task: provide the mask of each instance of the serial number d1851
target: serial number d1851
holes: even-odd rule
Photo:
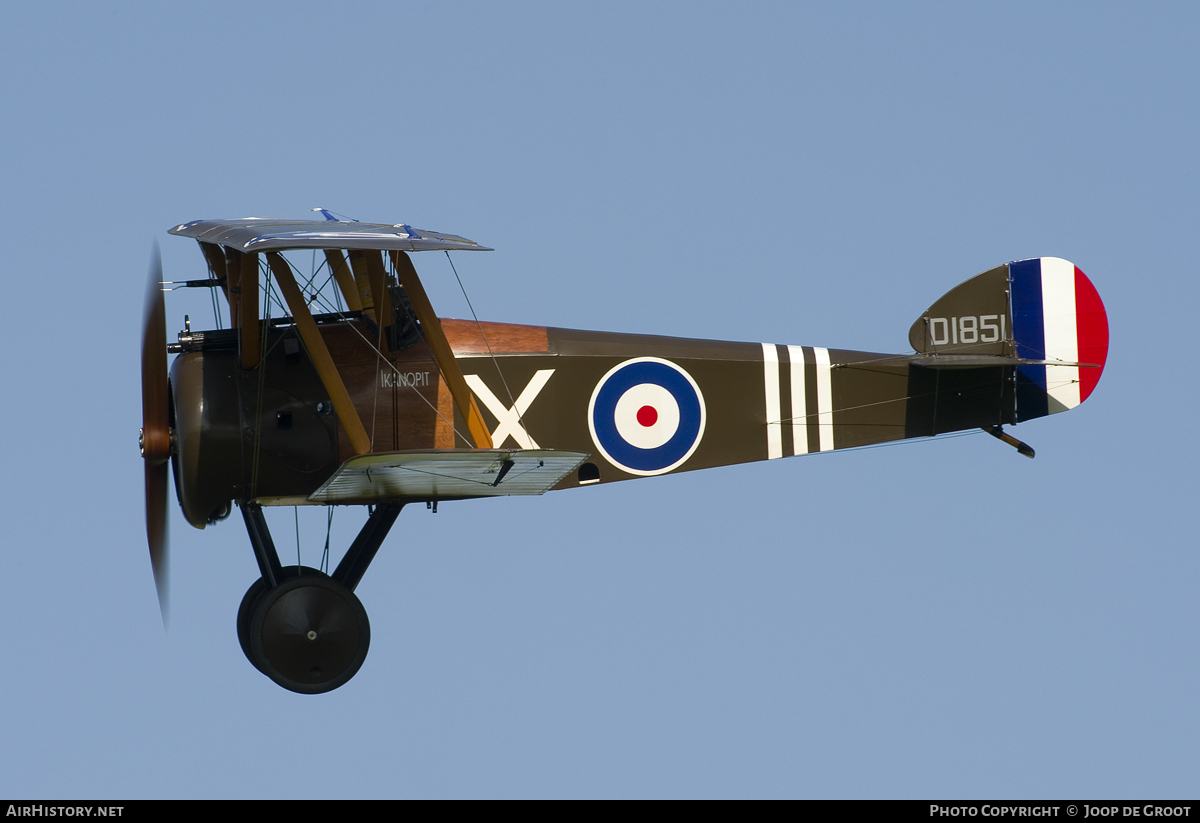
[[[929,327],[930,343],[935,346],[983,343],[995,343],[1006,339],[1006,315],[995,315],[929,318]]]

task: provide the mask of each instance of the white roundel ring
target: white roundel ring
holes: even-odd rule
[[[593,391],[588,410],[588,424],[594,443],[607,460],[618,468],[632,474],[646,476],[670,472],[687,460],[699,445],[705,428],[706,416],[704,401],[698,385],[686,371],[670,361],[647,357],[624,361],[605,374]]]

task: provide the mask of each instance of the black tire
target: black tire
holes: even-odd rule
[[[302,694],[318,694],[336,689],[351,679],[361,667],[369,650],[370,628],[365,609],[354,593],[327,576],[309,573],[287,578],[274,588],[256,597],[249,622],[250,658],[257,668],[283,688]]]
[[[255,607],[266,590],[266,582],[260,577],[248,588],[239,607],[237,618],[237,633],[240,646],[247,659],[261,672],[266,674],[255,660],[252,652],[250,640],[250,626]],[[285,580],[301,576],[311,576],[329,577],[322,572],[312,567],[291,566],[282,568],[280,579]]]

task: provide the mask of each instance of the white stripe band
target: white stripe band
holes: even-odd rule
[[[1051,361],[1078,362],[1078,345],[1074,266],[1066,260],[1047,257],[1041,259],[1041,281],[1045,346],[1045,359]],[[1047,392],[1049,396],[1049,412],[1054,413],[1080,405],[1079,368],[1071,366],[1046,366]]]
[[[793,455],[808,454],[808,422],[805,389],[805,365],[802,346],[788,346],[790,365],[791,391],[791,415],[793,442]]]
[[[778,353],[774,344],[762,343],[764,362],[764,373],[768,459],[775,459],[783,456],[782,443],[781,403]]]
[[[830,361],[828,348],[813,348],[816,364],[816,380],[818,413],[817,420],[819,436],[819,446],[821,451],[834,450],[834,428]]]

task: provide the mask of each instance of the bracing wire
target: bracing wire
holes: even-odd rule
[[[274,291],[271,281],[271,275],[268,271],[266,291],[269,312],[269,302],[273,300],[279,308],[284,316],[288,315],[289,311],[280,296]]]
[[[830,416],[834,414],[893,403],[905,402],[911,399],[919,399],[940,396],[940,392],[935,391],[917,395],[910,395],[869,403],[846,407],[841,407],[823,412],[813,412],[781,419],[777,421],[768,421],[768,424],[785,423],[825,416]],[[980,394],[991,390],[990,386],[973,390],[970,394]]]
[[[330,267],[330,273],[324,282],[315,290],[312,289],[312,284],[326,266],[325,260],[318,266],[315,261],[315,249],[313,263],[314,269],[313,273],[305,282],[302,291],[306,290],[313,294],[322,292],[329,283],[333,280],[334,273]]]
[[[215,326],[219,331],[222,327],[220,317],[219,306],[216,295],[216,289],[209,289],[214,315]]]
[[[270,297],[272,290],[272,282],[271,271],[264,263],[259,264],[266,268],[266,287],[264,291],[268,296],[264,306],[265,313],[262,321],[262,327],[260,335],[260,358],[258,366],[259,377],[257,391],[256,415],[254,425],[254,441],[251,484],[251,498],[256,497],[261,440],[261,421],[264,386],[270,325],[271,311]]]
[[[327,531],[323,554],[320,563],[320,570],[324,573],[328,574],[330,546],[330,541],[332,522],[335,506],[329,506],[327,516]]]
[[[381,348],[382,338],[378,341],[374,342],[352,323],[346,323],[347,328],[351,329],[364,343],[376,353],[378,361],[385,363],[397,375],[403,374],[398,367],[384,356]],[[318,291],[313,295],[314,301],[319,307],[326,312],[337,316],[344,320],[350,319],[340,304],[340,299],[337,305],[332,304],[322,291]],[[470,439],[456,428],[452,417],[448,418],[415,387],[407,386],[434,412],[437,417],[445,422],[457,436],[465,440]],[[294,272],[296,267],[286,258],[280,255]],[[282,305],[276,297],[276,302]]]
[[[479,320],[451,257],[449,251],[445,251],[446,258],[449,262],[479,331],[508,396],[510,406],[515,409],[522,428],[526,427],[520,410],[507,383],[506,379]]]

